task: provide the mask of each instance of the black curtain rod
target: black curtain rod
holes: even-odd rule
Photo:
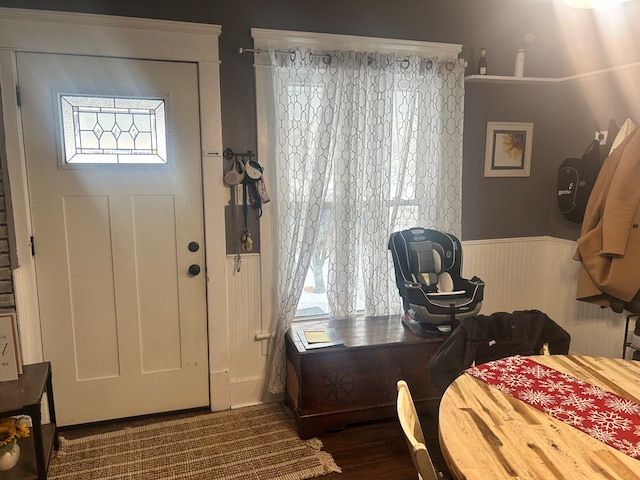
[[[257,53],[259,54],[268,51],[264,49],[255,49],[239,47],[239,54],[242,54],[246,52]],[[331,61],[331,54],[328,53],[324,54],[317,54],[311,53],[310,55],[313,57],[319,57],[324,58],[325,63],[329,64]],[[295,50],[283,51],[275,50],[275,54],[288,55],[295,55]]]
[[[239,54],[242,54],[247,52],[252,53],[256,53],[260,54],[261,53],[269,51],[265,49],[256,49],[239,47]],[[275,53],[280,54],[290,54],[294,51],[291,50],[287,51],[283,51],[275,50]],[[325,55],[320,55],[323,56]]]
[[[252,53],[256,53],[260,54],[261,53],[269,51],[265,49],[255,49],[239,47],[239,54],[242,54],[246,52]],[[275,53],[280,54],[291,54],[295,52],[293,50],[285,51],[275,50]],[[314,53],[310,54],[313,56],[324,57],[328,56],[330,54],[312,54]]]
[[[239,47],[238,54],[242,54],[247,52],[259,54],[268,51],[263,49],[255,49]],[[332,56],[328,53],[322,54],[315,54],[311,53],[311,56],[322,57],[328,65],[331,61]],[[409,68],[409,60],[406,58],[403,59],[397,59],[396,62],[402,64],[403,68]],[[447,61],[446,64],[446,68],[451,71],[454,68],[455,64],[453,61]],[[280,54],[295,54],[294,50],[284,51],[275,50],[275,53]],[[465,68],[467,66],[465,61]]]

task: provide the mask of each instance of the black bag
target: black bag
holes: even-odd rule
[[[589,197],[601,167],[599,141],[593,140],[581,158],[566,158],[557,170],[557,198],[560,211],[567,220],[576,223],[582,222]]]

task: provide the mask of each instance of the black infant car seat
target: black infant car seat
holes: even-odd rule
[[[403,323],[413,332],[421,336],[433,336],[449,334],[458,324],[461,318],[476,314],[480,311],[483,298],[484,282],[475,276],[469,280],[461,277],[462,253],[460,241],[453,235],[430,229],[416,227],[391,234],[388,247],[391,252],[395,269],[396,283],[403,302],[404,313],[402,319]]]

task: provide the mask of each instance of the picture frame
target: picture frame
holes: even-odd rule
[[[485,150],[485,160],[484,177],[528,177],[530,173],[533,133],[533,123],[512,122],[508,123],[502,122],[487,122]]]
[[[22,372],[22,367],[16,318],[15,313],[8,312],[0,313],[0,381],[8,381],[18,379],[18,375]]]

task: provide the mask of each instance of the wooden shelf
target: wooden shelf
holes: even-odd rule
[[[563,82],[564,78],[553,78],[531,77],[498,76],[494,75],[472,75],[465,77],[465,83],[477,83],[500,84],[555,84]]]
[[[17,380],[0,382],[0,416],[8,416],[22,414],[28,415],[32,419],[31,436],[19,440],[20,450],[20,457],[16,466],[9,470],[0,472],[0,480],[46,480],[49,461],[54,448],[58,448],[58,441],[51,378],[51,367],[49,362],[35,364],[24,365],[23,372]],[[41,400],[46,393],[51,423],[41,425]]]
[[[19,441],[20,449],[20,458],[18,463],[14,468],[0,473],[0,479],[5,480],[37,480],[38,478],[33,435]],[[54,442],[54,438],[56,434],[56,427],[52,424],[46,424],[42,426],[44,457],[47,466],[53,451]]]
[[[628,63],[630,64],[621,65],[563,77],[523,77],[492,75],[470,75],[465,77],[465,83],[505,84],[560,84],[602,75],[617,73],[640,68],[640,62]]]

